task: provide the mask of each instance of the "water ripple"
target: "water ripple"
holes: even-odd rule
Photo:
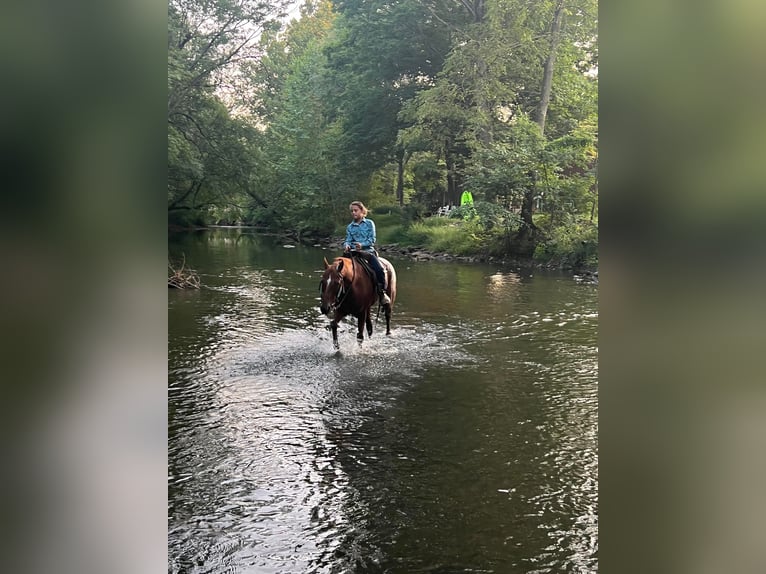
[[[334,351],[326,320],[316,311],[316,272],[284,258],[259,271],[248,267],[246,252],[221,251],[221,268],[204,274],[206,289],[170,299],[168,510],[169,572],[342,573],[597,572],[598,488],[597,363],[595,290],[560,279],[533,279],[522,273],[455,266],[400,266],[402,286],[391,337],[382,336],[382,321],[376,324],[374,337],[357,346],[355,322],[345,321],[340,328],[341,352]]]

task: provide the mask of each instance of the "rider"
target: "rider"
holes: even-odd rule
[[[361,201],[354,201],[349,205],[353,220],[347,227],[346,239],[343,245],[345,253],[353,250],[364,257],[371,265],[377,277],[377,289],[381,306],[391,304],[391,300],[385,292],[385,278],[384,271],[374,247],[376,240],[376,230],[374,222],[366,217],[368,210]]]

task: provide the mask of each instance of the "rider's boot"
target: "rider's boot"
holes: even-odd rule
[[[378,283],[377,289],[378,288],[379,300],[380,306],[386,305],[390,305],[391,301],[390,297],[386,293],[384,287]]]

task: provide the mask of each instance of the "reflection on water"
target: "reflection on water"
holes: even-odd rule
[[[488,277],[487,286],[487,290],[491,298],[495,301],[500,302],[509,300],[517,291],[518,286],[521,282],[521,278],[517,273],[511,272],[501,273],[503,272],[496,272]]]
[[[381,335],[382,320],[371,340],[358,347],[352,321],[342,324],[338,354],[316,306],[323,250],[312,248],[287,249],[257,237],[230,231],[186,237],[176,245],[199,272],[206,287],[197,293],[169,292],[169,572],[434,572],[595,572],[597,568],[597,295],[595,289],[558,276],[539,276],[529,271],[454,264],[424,264],[394,260],[399,276],[399,291],[390,338]]]

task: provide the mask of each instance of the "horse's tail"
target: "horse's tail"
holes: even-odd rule
[[[387,292],[391,300],[392,307],[396,299],[397,283],[397,277],[395,269],[391,262],[386,259],[380,256],[379,259],[384,268],[387,272],[388,278],[387,288]]]

